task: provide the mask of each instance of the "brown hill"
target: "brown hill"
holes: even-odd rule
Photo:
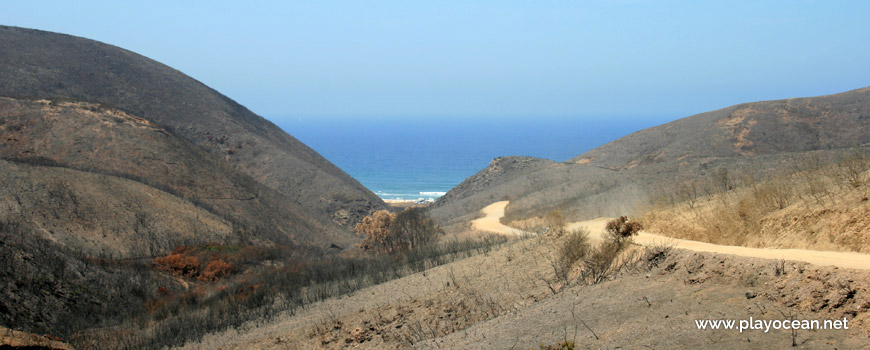
[[[557,209],[573,220],[622,215],[637,210],[661,195],[676,196],[682,186],[690,184],[695,192],[716,191],[742,185],[748,179],[760,180],[769,176],[790,171],[803,164],[834,162],[846,155],[846,149],[867,144],[870,140],[870,87],[828,96],[749,103],[689,117],[631,134],[563,163],[537,159],[507,157],[494,160],[491,165],[450,191],[435,203],[431,212],[442,224],[459,225],[473,218],[472,213],[496,201],[508,198],[511,202],[506,211],[506,221],[542,216]],[[508,162],[527,166],[506,166]]]
[[[251,177],[285,195],[298,205],[310,208],[312,212],[324,214],[337,223],[347,227],[372,210],[385,207],[383,202],[355,180],[300,142],[273,124],[212,89],[180,72],[155,61],[123,49],[91,40],[60,34],[20,28],[0,26],[0,76],[4,76],[0,88],[0,96],[35,98],[62,98],[99,103],[160,125],[169,132],[185,139]]]
[[[37,223],[52,237],[88,254],[107,257],[147,257],[166,253],[183,244],[218,242],[328,246],[333,243],[344,245],[349,243],[350,237],[332,223],[294,204],[282,194],[257,182],[195,146],[147,120],[93,103],[21,100],[0,97],[0,157],[19,163],[4,163],[2,175],[8,185],[2,189],[9,210],[0,211],[0,219],[23,218],[27,221]]]
[[[634,133],[594,149],[568,161],[613,169],[626,169],[641,165],[699,157],[723,157],[746,156],[853,147],[870,143],[870,87],[832,95],[809,98],[798,98],[742,104],[692,116]]]
[[[71,337],[94,327],[110,326],[146,315],[159,287],[180,292],[190,283],[154,271],[151,262],[181,246],[218,245],[238,249],[245,247],[284,247],[300,258],[332,245],[347,246],[356,239],[328,219],[294,203],[283,194],[260,183],[184,139],[147,120],[95,103],[0,98],[0,197],[0,324],[17,330]],[[269,259],[267,254],[255,259]]]
[[[184,74],[132,52],[86,39],[33,30],[0,26],[0,169],[0,325],[28,332],[80,338],[90,330],[150,319],[161,296],[197,292],[192,275],[177,276],[156,270],[154,257],[163,256],[183,245],[218,249],[214,254],[234,275],[283,263],[272,260],[286,259],[298,264],[318,261],[330,246],[347,247],[357,240],[347,229],[358,218],[385,205],[380,199],[308,147],[247,109]],[[244,289],[245,276],[235,277],[231,290],[185,300],[186,306],[222,298],[243,303],[249,299],[228,295]]]

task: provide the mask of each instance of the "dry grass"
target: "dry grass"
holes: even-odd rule
[[[732,190],[715,192],[698,190],[694,183],[682,185],[682,200],[674,203],[659,203],[643,214],[643,223],[649,231],[673,237],[729,245],[865,252],[870,252],[870,161],[865,151],[853,150],[837,160],[824,162],[816,160],[797,165],[792,173],[758,181],[751,178],[742,179],[743,186]]]
[[[188,345],[196,349],[302,349],[469,348],[530,349],[539,347],[562,348],[571,343],[577,348],[662,348],[685,347],[740,348],[751,338],[752,347],[775,348],[790,344],[791,338],[779,333],[750,333],[738,336],[728,333],[701,333],[692,327],[692,319],[717,318],[769,318],[780,311],[806,318],[849,318],[857,328],[849,332],[798,333],[798,341],[810,348],[826,345],[852,349],[864,343],[858,332],[868,328],[867,273],[833,268],[813,268],[801,263],[786,263],[721,255],[672,250],[667,246],[641,247],[630,245],[620,254],[620,265],[600,284],[581,283],[561,284],[553,294],[544,280],[555,278],[548,257],[555,257],[572,237],[567,235],[543,235],[505,245],[500,249],[360,290],[344,297],[324,300],[294,314],[280,316],[271,322],[207,336],[201,343]]]

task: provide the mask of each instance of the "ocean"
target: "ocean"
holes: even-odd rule
[[[654,118],[581,120],[495,120],[399,121],[350,119],[338,120],[294,119],[277,119],[276,124],[335,164],[383,199],[388,200],[433,200],[484,168],[496,157],[513,155],[530,156],[565,161],[598,146],[638,130],[659,124]]]

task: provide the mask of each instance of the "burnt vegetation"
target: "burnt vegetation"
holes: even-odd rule
[[[0,326],[59,337],[81,349],[158,348],[183,344],[207,333],[251,322],[266,322],[279,312],[289,312],[317,301],[486,251],[505,240],[493,237],[471,241],[438,241],[441,233],[421,210],[397,213],[395,231],[403,234],[391,242],[393,253],[334,252],[330,247],[348,247],[359,241],[350,231],[367,214],[386,207],[379,198],[308,147],[239,104],[174,69],[128,51],[86,39],[40,31],[0,26],[0,57],[0,140],[0,268]]]
[[[423,208],[411,207],[396,213],[392,213],[385,210],[378,211],[364,218],[362,222],[358,223],[355,227],[358,234],[365,238],[357,246],[363,249],[385,254],[404,254],[415,249],[422,249],[436,241],[438,237],[444,233],[430,217]]]
[[[208,333],[246,325],[257,326],[317,302],[494,249],[508,239],[494,236],[471,240],[444,240],[440,223],[451,225],[475,215],[478,209],[500,199],[511,199],[507,221],[545,216],[560,244],[549,257],[556,280],[545,280],[555,295],[558,283],[601,283],[624,268],[657,267],[668,255],[669,247],[654,247],[632,256],[631,238],[642,226],[624,216],[607,224],[608,238],[594,246],[585,231],[565,232],[565,221],[632,211],[644,193],[653,206],[688,206],[700,229],[687,234],[720,243],[743,244],[767,213],[796,206],[833,205],[848,199],[865,207],[870,193],[870,163],[866,147],[870,108],[870,88],[814,99],[796,99],[735,106],[641,132],[564,163],[524,157],[502,157],[446,195],[429,210],[414,208],[391,214],[375,195],[303,144],[239,104],[179,72],[131,52],[89,40],[52,33],[0,26],[0,48],[0,71],[0,137],[0,295],[0,325],[38,334],[50,334],[83,349],[158,349],[193,342]],[[834,243],[858,251],[867,251],[867,241],[850,236]],[[331,253],[325,250],[358,242],[348,231],[356,223],[361,249]],[[793,172],[782,170],[796,164]]]
[[[350,292],[477,254],[485,253],[507,241],[500,237],[487,237],[480,240],[432,242],[403,250],[401,254],[363,254],[356,257],[325,255],[318,250],[302,250],[291,246],[209,245],[184,246],[164,256],[151,259],[107,259],[90,257],[26,233],[32,228],[22,222],[0,222],[0,271],[4,285],[0,308],[2,325],[33,333],[53,335],[81,349],[149,348],[154,349],[195,341],[207,333],[240,326],[248,322],[265,323],[280,313],[294,311],[311,303]]]

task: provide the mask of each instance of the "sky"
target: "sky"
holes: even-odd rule
[[[743,102],[836,93],[870,85],[869,1],[552,1],[328,1],[32,1],[6,1],[0,14],[0,24],[40,29],[85,37],[119,46],[165,63],[209,85],[257,113],[277,122],[306,119],[467,120],[557,118],[678,118]]]

